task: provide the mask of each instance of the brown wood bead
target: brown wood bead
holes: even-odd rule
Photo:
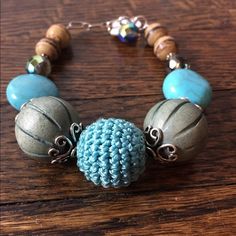
[[[50,38],[58,42],[59,42],[61,48],[65,48],[69,46],[71,38],[71,35],[69,31],[64,25],[60,24],[54,24],[47,30],[46,35],[47,38]]]
[[[153,23],[149,25],[148,26],[145,30],[145,37],[149,46],[153,46],[157,40],[163,36],[168,35],[168,31],[167,30],[165,27],[158,23]]]
[[[154,53],[161,61],[165,61],[167,58],[168,54],[173,53],[177,53],[177,46],[175,41],[173,37],[169,36],[163,36],[156,41],[154,45]]]
[[[61,49],[58,42],[52,39],[48,38],[43,38],[37,43],[35,47],[35,51],[37,55],[44,55],[48,56],[50,60],[55,60],[59,57],[61,50]]]

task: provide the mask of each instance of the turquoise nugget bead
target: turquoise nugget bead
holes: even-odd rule
[[[136,181],[145,168],[145,142],[143,132],[133,124],[124,120],[120,119],[108,118],[110,119],[101,119],[90,125],[83,131],[77,144],[77,165],[82,172],[84,172],[86,178],[91,181],[96,185],[101,185],[106,188],[109,187],[117,187],[128,186],[131,182]]]
[[[23,74],[25,75],[20,75],[12,79],[8,85],[7,88],[6,92],[7,98],[9,102],[12,106],[18,110],[20,110],[20,107],[31,99],[34,98],[46,96],[52,96],[56,97],[59,96],[58,88],[56,86],[52,81],[45,77],[40,75],[32,74]]]
[[[169,99],[173,99],[186,98],[193,103],[198,105],[203,108],[206,108],[209,104],[211,100],[212,94],[212,90],[210,85],[207,80],[206,80],[199,74],[189,69],[176,69],[167,75],[164,81],[163,86],[163,91],[165,98]]]

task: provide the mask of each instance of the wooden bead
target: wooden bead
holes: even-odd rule
[[[156,41],[154,45],[154,53],[161,61],[165,61],[170,53],[177,53],[177,46],[175,41],[173,37],[169,36],[163,36]]]
[[[153,23],[149,25],[148,26],[145,30],[145,37],[149,46],[153,46],[156,41],[163,36],[167,35],[168,33],[167,29],[165,27],[158,23]]]
[[[54,24],[47,30],[46,35],[47,38],[50,38],[58,42],[59,42],[61,48],[65,48],[69,46],[71,38],[71,35],[69,31],[64,25],[60,24]]]
[[[58,42],[49,38],[43,38],[36,44],[35,51],[37,55],[45,55],[51,60],[55,60],[59,57],[61,50],[61,49]]]

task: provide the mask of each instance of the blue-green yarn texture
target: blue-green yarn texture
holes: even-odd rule
[[[117,187],[128,186],[131,182],[136,181],[145,168],[145,145],[143,132],[133,124],[124,120],[120,119],[108,118],[110,119],[100,119],[89,126],[83,131],[77,144],[77,165],[82,172],[84,172],[86,178],[97,185],[101,185],[106,188],[109,187]]]

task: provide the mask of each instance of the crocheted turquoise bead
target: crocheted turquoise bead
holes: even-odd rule
[[[34,98],[46,96],[55,96],[55,97],[59,96],[59,92],[56,86],[52,81],[45,77],[40,75],[34,74],[24,74],[16,77],[11,80],[7,87],[6,94],[9,102],[15,109],[20,110],[20,107],[31,99]]]
[[[198,105],[203,108],[206,108],[209,104],[211,100],[212,94],[212,90],[210,85],[207,80],[206,80],[199,74],[189,69],[177,69],[168,74],[164,81],[163,86],[163,91],[165,98],[170,99],[186,98],[193,103]]]
[[[121,119],[109,118],[111,119],[100,119],[86,128],[81,134],[80,139],[77,144],[77,165],[82,172],[84,172],[86,178],[91,181],[96,185],[101,185],[106,188],[109,187],[117,187],[128,186],[131,182],[136,181],[145,168],[145,147],[144,136],[141,130],[131,123]]]

